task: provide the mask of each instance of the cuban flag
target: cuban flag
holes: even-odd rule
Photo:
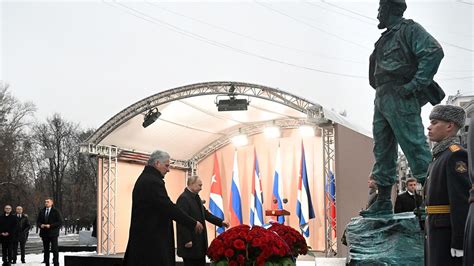
[[[299,219],[299,225],[301,230],[305,237],[309,237],[309,220],[315,218],[314,210],[312,204],[306,167],[305,155],[303,143],[302,144],[302,150],[299,179],[298,186],[296,212]]]
[[[281,163],[280,150],[280,146],[278,146],[275,170],[273,183],[272,204],[272,209],[274,210],[279,209],[283,209],[283,205],[282,201],[283,197],[283,186],[281,172]],[[282,224],[286,221],[285,220],[284,216],[279,216],[278,218],[278,222]]]
[[[213,215],[218,217],[224,220],[222,189],[221,183],[221,179],[219,167],[217,156],[218,155],[214,154],[214,163],[213,174],[211,178],[210,198],[209,203],[209,210]],[[218,227],[216,230],[218,234],[219,234],[225,231],[225,227]]]
[[[254,169],[252,179],[252,187],[251,198],[250,205],[251,203],[250,212],[250,225],[254,225],[261,226],[264,224],[263,213],[263,195],[260,176],[258,161],[256,153],[256,150],[254,150]]]
[[[230,220],[231,226],[235,226],[239,225],[243,223],[242,214],[241,198],[240,191],[240,183],[238,170],[237,157],[237,151],[235,151],[234,154],[234,161],[232,177],[231,191],[230,200],[230,212],[231,216]]]

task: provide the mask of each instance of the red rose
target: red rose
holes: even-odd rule
[[[254,237],[250,234],[247,235],[245,240],[248,242],[250,242],[253,238]]]
[[[261,245],[261,240],[258,238],[254,238],[251,244],[253,247],[257,247]]]
[[[245,245],[244,241],[240,240],[241,239],[236,239],[233,243],[233,247],[237,249],[238,250],[245,250]]]
[[[245,259],[246,258],[242,255],[240,253],[237,257],[237,260],[240,265],[242,265],[244,263]]]
[[[232,249],[228,249],[224,251],[226,252],[224,253],[226,257],[230,258],[231,257],[234,255],[234,251]]]

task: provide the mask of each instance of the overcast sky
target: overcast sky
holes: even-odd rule
[[[98,127],[118,112],[137,101],[161,91],[193,83],[213,81],[233,81],[248,82],[277,88],[301,96],[330,109],[347,112],[347,119],[367,129],[371,128],[374,92],[368,84],[368,58],[381,32],[376,26],[378,0],[356,1],[325,1],[267,2],[245,1],[198,2],[90,1],[15,1],[1,1],[1,79],[9,83],[11,93],[21,100],[34,102],[38,108],[37,119],[43,119],[55,112],[86,127]],[[474,51],[473,13],[474,5],[473,0],[409,1],[405,16],[422,24],[443,45],[445,57],[435,78],[449,96],[459,91],[463,94],[473,94],[473,63]],[[431,108],[427,105],[423,109],[424,123]]]

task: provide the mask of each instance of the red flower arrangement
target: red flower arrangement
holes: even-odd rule
[[[268,229],[278,234],[286,243],[290,247],[292,256],[296,258],[300,255],[306,255],[308,252],[308,247],[305,239],[301,233],[289,226],[277,223],[273,223]]]
[[[249,262],[255,262],[255,265],[261,266],[270,261],[278,261],[284,259],[291,261],[291,252],[289,247],[282,238],[281,238],[274,232],[258,226],[251,227],[247,225],[240,225],[227,230],[212,241],[207,251],[207,255],[214,263],[224,261],[231,266],[242,265]]]

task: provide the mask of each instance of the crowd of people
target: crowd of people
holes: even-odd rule
[[[2,256],[3,266],[7,266],[17,263],[18,251],[18,247],[20,247],[20,259],[21,263],[26,263],[25,258],[25,246],[29,236],[29,232],[32,226],[27,214],[23,214],[23,206],[17,206],[14,214],[11,205],[4,206],[4,213],[0,217],[0,240],[2,247]],[[53,252],[53,266],[59,266],[58,242],[59,232],[63,224],[63,220],[60,211],[53,206],[53,199],[48,197],[44,202],[44,206],[37,215],[36,226],[40,230],[39,234],[43,244],[44,262],[46,266],[50,266],[50,252]]]
[[[18,246],[20,246],[20,254],[21,262],[25,264],[25,244],[28,238],[29,232],[31,226],[27,215],[23,213],[23,206],[17,206],[14,213],[11,205],[4,205],[4,212],[2,216],[0,216],[0,240],[2,247],[2,257],[3,265],[16,264],[17,258]]]

